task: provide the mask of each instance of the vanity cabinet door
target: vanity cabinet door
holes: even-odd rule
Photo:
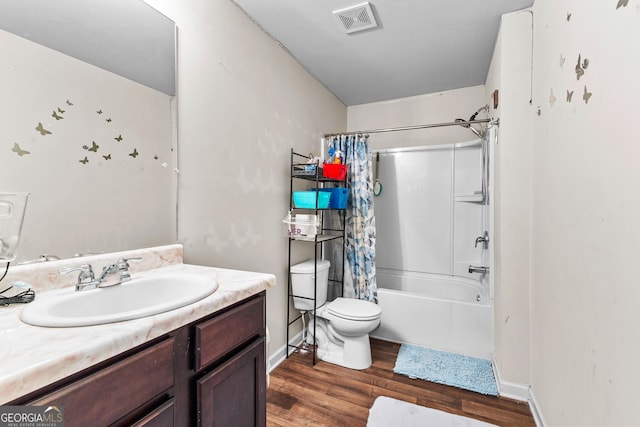
[[[197,381],[197,391],[198,425],[202,427],[262,427],[266,425],[266,376],[265,353],[265,338],[260,338],[247,347],[242,351]]]

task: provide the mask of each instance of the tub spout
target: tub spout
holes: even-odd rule
[[[477,266],[469,265],[468,273],[478,273],[485,274],[489,273],[489,267],[481,266]]]

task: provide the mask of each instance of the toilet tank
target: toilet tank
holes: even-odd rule
[[[321,306],[327,301],[328,277],[328,271],[331,263],[327,260],[317,260],[311,259],[292,266],[290,270],[291,275],[292,293],[294,296],[294,305],[296,309],[304,311],[313,310],[314,286],[316,287],[316,309]],[[317,281],[314,274],[317,270]]]

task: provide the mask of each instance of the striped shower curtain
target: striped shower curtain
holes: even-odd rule
[[[331,138],[329,145],[344,154],[344,162],[348,167],[347,183],[350,190],[346,213],[344,246],[346,262],[344,280],[344,296],[348,297],[377,302],[377,292],[375,258],[376,231],[375,226],[372,163],[370,148],[366,137],[353,135],[344,135]]]

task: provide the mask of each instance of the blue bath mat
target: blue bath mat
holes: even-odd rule
[[[402,344],[398,354],[394,371],[396,373],[437,383],[453,386],[487,395],[498,396],[497,386],[490,361],[407,344]]]

